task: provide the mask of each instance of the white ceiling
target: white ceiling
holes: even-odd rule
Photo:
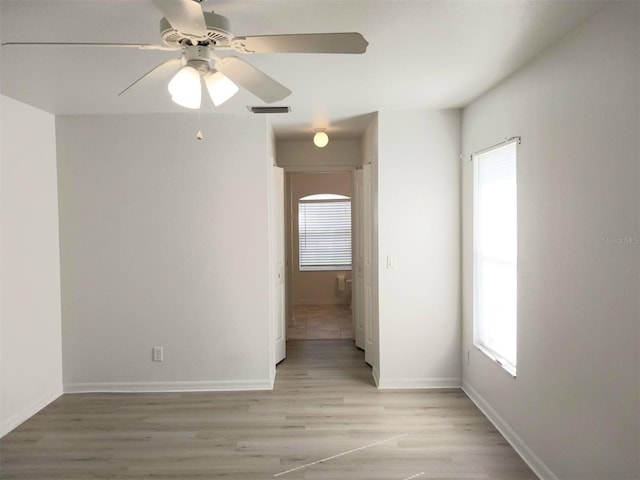
[[[370,43],[365,55],[264,54],[243,57],[291,89],[294,94],[276,105],[290,105],[292,113],[269,116],[278,138],[293,138],[308,134],[316,128],[326,127],[333,137],[351,138],[361,134],[367,114],[380,110],[457,108],[465,105],[575,28],[604,4],[598,1],[541,0],[205,0],[202,7],[230,18],[233,35],[243,35],[359,31]],[[3,46],[0,55],[0,89],[2,93],[55,114],[102,114],[186,112],[170,100],[165,83],[154,84],[119,97],[117,93],[156,65],[179,53],[122,49]],[[3,42],[102,42],[159,43],[158,22],[162,15],[149,0],[0,0],[0,37]],[[248,92],[241,92],[220,108],[203,99],[203,113],[237,113],[250,116],[247,105],[266,105]]]

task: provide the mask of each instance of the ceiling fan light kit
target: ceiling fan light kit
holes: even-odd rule
[[[266,103],[272,103],[283,100],[291,94],[290,90],[260,70],[236,56],[219,57],[213,52],[233,50],[242,54],[269,53],[325,53],[356,54],[365,52],[368,44],[362,35],[356,32],[336,33],[247,36],[233,37],[229,20],[225,17],[216,13],[203,11],[198,0],[152,0],[164,15],[160,22],[160,35],[167,48],[181,49],[183,62],[199,71],[204,79],[214,104],[219,106],[233,96],[241,87],[251,92]]]
[[[215,106],[219,106],[235,95],[239,91],[239,87],[223,74],[217,71],[206,73],[204,79],[210,96]]]
[[[186,108],[197,109],[201,107],[201,75],[204,80],[210,96],[215,106],[220,106],[239,91],[238,86],[222,73],[212,67],[212,56],[210,50],[204,46],[191,46],[184,47],[183,61],[187,64],[179,70],[168,84],[168,89],[174,102]]]
[[[352,32],[245,36],[233,36],[229,19],[216,13],[203,11],[199,0],[151,0],[164,16],[160,21],[160,35],[164,45],[120,43],[40,42],[8,42],[1,45],[10,46],[90,47],[135,48],[142,50],[181,51],[181,56],[164,62],[156,66],[119,93],[121,95],[152,80],[164,79],[173,74],[168,86],[172,100],[181,106],[192,109],[200,109],[203,78],[214,105],[218,106],[231,98],[241,87],[268,104],[281,101],[292,93],[289,89],[246,61],[234,55],[217,56],[218,51],[234,51],[241,54],[301,53],[322,54],[361,54],[366,52],[368,43],[360,33]]]
[[[199,109],[201,105],[201,86],[200,73],[194,68],[188,65],[179,70],[168,84],[168,89],[172,99],[175,103],[186,108],[195,109]]]

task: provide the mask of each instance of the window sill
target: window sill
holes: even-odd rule
[[[495,363],[498,365],[513,378],[517,378],[516,373],[516,368],[509,364],[504,361],[504,360],[488,349],[482,346],[483,345],[474,344],[475,347],[484,354]]]
[[[316,267],[307,267],[299,268],[300,273],[301,272],[305,272],[324,271],[351,271],[353,267],[349,266],[318,266]]]

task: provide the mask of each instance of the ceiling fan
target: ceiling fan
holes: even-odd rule
[[[369,44],[359,32],[245,36],[233,37],[228,19],[216,13],[203,11],[200,4],[204,0],[152,0],[164,16],[160,22],[160,33],[164,45],[115,43],[79,43],[9,42],[2,45],[42,45],[134,48],[149,50],[181,51],[181,57],[162,62],[119,93],[121,95],[151,79],[166,78],[172,75],[168,88],[174,102],[187,108],[198,109],[201,104],[201,82],[204,81],[214,105],[220,105],[233,96],[241,86],[268,104],[282,100],[291,94],[290,90],[260,70],[236,56],[218,56],[215,52],[232,50],[244,54],[267,53],[314,53],[363,54]]]

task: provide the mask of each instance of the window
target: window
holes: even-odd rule
[[[517,142],[513,142],[473,155],[474,170],[474,344],[482,351],[515,376],[516,370],[517,338],[517,196],[516,173],[516,152]]]
[[[347,196],[331,194],[318,194],[300,198],[298,205],[299,251],[299,271],[336,270],[351,270],[351,199]]]

